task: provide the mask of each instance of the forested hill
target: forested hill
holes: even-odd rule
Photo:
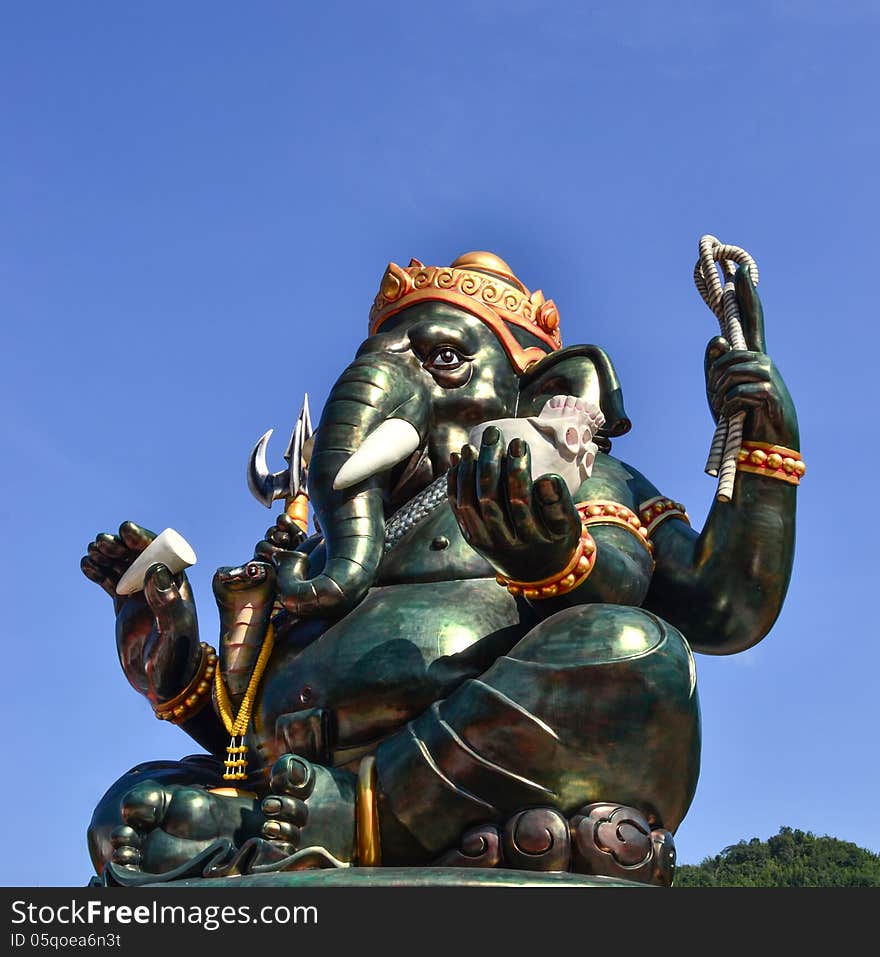
[[[700,865],[682,865],[677,868],[674,885],[679,887],[739,886],[744,887],[853,887],[880,886],[880,856],[849,842],[826,836],[817,837],[813,833],[782,826],[778,834],[765,841],[755,838],[728,847],[715,856],[704,859]]]

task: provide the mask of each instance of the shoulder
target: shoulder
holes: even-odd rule
[[[591,499],[609,499],[636,509],[642,503],[659,495],[658,490],[642,473],[627,463],[608,454],[600,453],[596,457],[591,476],[580,487],[575,496],[575,501],[587,501]]]

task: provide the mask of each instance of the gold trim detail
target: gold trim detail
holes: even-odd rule
[[[426,266],[414,259],[406,269],[389,262],[369,314],[369,333],[374,335],[386,320],[412,305],[425,301],[440,301],[447,302],[473,314],[489,326],[500,341],[518,372],[523,373],[529,364],[562,347],[557,306],[539,290],[530,293],[515,276],[504,261],[488,253],[478,252],[459,257],[451,267]],[[544,347],[523,347],[516,340],[508,325],[525,329],[544,343]]]
[[[358,773],[356,803],[356,837],[358,862],[360,866],[372,867],[381,865],[381,850],[379,832],[378,807],[376,796],[376,763],[373,754],[363,758],[360,763]]]
[[[205,642],[200,642],[200,656],[195,675],[186,687],[179,694],[169,701],[156,705],[154,709],[155,716],[160,720],[169,721],[179,725],[189,720],[200,712],[210,698],[212,680],[217,669],[217,656],[215,650]]]
[[[737,470],[780,480],[789,484],[798,485],[806,470],[806,466],[799,452],[785,447],[754,441],[744,441],[738,454]]]
[[[255,799],[259,796],[254,792],[234,787],[218,787],[208,789],[208,793],[214,794],[225,797],[248,799]]]
[[[672,518],[676,518],[690,525],[690,520],[683,504],[660,495],[647,500],[639,505],[638,512],[641,520],[646,526],[648,539],[652,536],[657,527],[665,521]]]

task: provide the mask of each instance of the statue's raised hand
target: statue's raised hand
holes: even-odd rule
[[[707,397],[714,419],[729,418],[740,412],[746,412],[743,434],[744,438],[799,449],[799,440],[796,413],[789,393],[776,366],[766,352],[763,311],[758,294],[747,269],[741,266],[737,270],[735,281],[736,298],[743,332],[748,350],[734,350],[728,341],[719,335],[711,339],[706,349],[705,368]]]
[[[124,673],[134,688],[149,699],[154,705],[174,698],[194,675],[200,656],[196,611],[189,584],[184,573],[174,576],[163,563],[151,565],[145,576],[143,591],[127,596],[117,595],[116,588],[123,574],[155,537],[154,533],[132,522],[123,522],[117,534],[101,533],[88,547],[88,554],[81,560],[81,568],[86,577],[100,585],[113,599],[116,616],[117,649]]]
[[[529,446],[517,437],[505,448],[500,430],[490,425],[484,430],[479,450],[470,445],[464,446],[449,471],[447,489],[450,503],[466,541],[486,558],[499,574],[516,581],[534,582],[550,577],[563,569],[575,551],[581,532],[581,520],[565,482],[557,474],[546,474],[532,480]]]

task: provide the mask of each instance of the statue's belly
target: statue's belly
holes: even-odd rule
[[[425,709],[432,702],[445,697],[465,679],[483,673],[499,655],[505,654],[525,633],[529,625],[522,622],[514,599],[491,578],[474,580],[402,584],[373,588],[360,605],[302,650],[298,650],[295,633],[275,650],[273,661],[263,687],[255,723],[264,758],[271,761],[287,748],[274,738],[277,718],[313,708],[331,712],[331,747],[333,763],[345,763]]]

